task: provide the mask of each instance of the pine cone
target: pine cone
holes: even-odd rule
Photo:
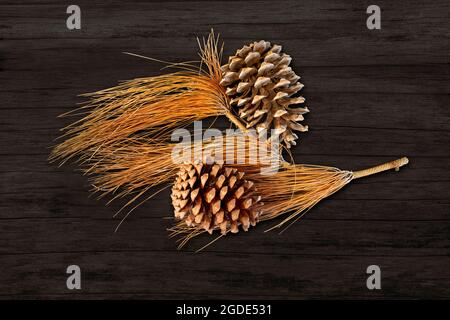
[[[296,122],[303,120],[303,114],[309,112],[308,107],[290,107],[294,105],[304,103],[305,99],[301,96],[293,97],[304,85],[297,81],[300,79],[289,66],[291,61],[291,56],[281,52],[282,47],[278,45],[272,45],[266,41],[262,40],[250,44],[237,51],[235,55],[230,57],[228,64],[222,66],[222,79],[220,84],[226,88],[226,93],[230,98],[230,104],[237,110],[238,114],[247,124],[247,128],[256,127],[258,132],[275,128],[275,134],[280,135],[280,139],[288,148],[292,145],[296,145],[295,140],[299,137],[292,131],[307,131],[308,127]]]
[[[171,196],[173,205],[175,210],[175,217],[184,221],[189,226],[196,226],[204,229],[211,233],[215,229],[220,229],[222,234],[226,234],[229,230],[233,233],[237,233],[239,224],[245,232],[247,231],[250,225],[254,226],[258,220],[259,215],[260,197],[256,196],[256,190],[252,182],[243,179],[244,173],[234,168],[226,167],[217,163],[210,165],[202,163],[195,164],[183,164],[180,169],[174,183]]]

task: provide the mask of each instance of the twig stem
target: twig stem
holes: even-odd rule
[[[227,111],[225,114],[231,122],[237,126],[242,132],[246,133],[247,131],[246,127],[242,124],[242,123],[231,111]]]
[[[408,164],[409,160],[407,157],[404,157],[399,159],[383,164],[370,168],[354,172],[353,175],[353,179],[356,179],[374,174],[384,171],[392,169],[395,169],[397,172],[400,167],[401,167],[407,164]]]

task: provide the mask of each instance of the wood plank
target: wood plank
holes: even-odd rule
[[[70,38],[72,46],[77,40],[94,39],[108,46],[127,43],[130,49],[151,49],[153,55],[159,49],[163,55],[168,51],[166,43],[169,39],[171,49],[183,54],[196,47],[191,38],[204,35],[212,27],[226,39],[228,52],[232,52],[246,41],[263,38],[281,42],[291,51],[297,49],[302,52],[298,60],[307,65],[327,65],[363,63],[368,64],[411,64],[448,63],[448,41],[436,41],[434,35],[440,34],[443,40],[448,38],[447,1],[432,2],[414,1],[405,5],[402,1],[394,3],[386,1],[377,2],[383,11],[383,28],[381,32],[371,34],[365,26],[367,4],[363,1],[355,1],[351,4],[309,1],[284,1],[278,6],[266,1],[253,2],[219,1],[207,6],[203,1],[178,2],[160,1],[147,3],[137,2],[124,6],[117,2],[105,4],[94,4],[89,1],[78,1],[83,13],[83,21],[88,27],[75,32],[69,32],[63,26],[66,15],[64,8],[57,2],[47,1],[39,5],[27,4],[3,6],[0,16],[5,25],[9,25],[3,36],[4,40],[41,39],[49,40]],[[36,23],[44,27],[36,28]],[[355,61],[354,56],[361,58]]]
[[[5,271],[3,272],[4,288],[0,297],[35,297],[81,298],[112,297],[179,298],[183,297],[220,298],[268,298],[301,299],[306,297],[317,298],[393,298],[397,297],[414,298],[438,298],[449,295],[448,265],[450,262],[448,257],[437,256],[421,257],[392,257],[374,256],[370,257],[302,256],[277,255],[237,254],[232,255],[218,253],[198,254],[171,252],[117,252],[108,253],[102,252],[87,253],[83,252],[35,254],[8,257],[4,259]],[[75,263],[80,265],[83,273],[82,293],[70,292],[65,288],[65,267]],[[381,266],[384,279],[382,283],[383,290],[368,291],[366,287],[366,267],[372,264]],[[34,266],[35,271],[30,273],[30,266]],[[21,283],[23,287],[17,287],[16,283]]]
[[[349,216],[349,220],[335,220],[331,214],[328,220],[315,220],[306,218],[289,228],[282,235],[277,234],[285,228],[269,233],[263,232],[278,223],[280,219],[259,224],[251,232],[228,236],[216,242],[204,251],[234,254],[269,254],[276,252],[281,255],[362,255],[405,256],[450,255],[450,241],[446,236],[450,228],[450,220],[431,221],[413,220],[415,221],[350,220],[359,218]],[[2,233],[0,237],[0,255],[9,255],[12,246],[15,254],[23,254],[53,252],[80,252],[128,250],[155,251],[176,251],[176,239],[169,239],[166,231],[172,224],[171,220],[156,218],[151,218],[151,209],[137,213],[121,226],[118,233],[113,232],[119,220],[106,219],[93,212],[89,217],[89,208],[79,208],[79,217],[36,219],[32,217],[26,219],[2,219]],[[216,238],[205,234],[194,240],[186,247],[187,251],[194,251]],[[360,215],[369,216],[367,212],[362,211]],[[315,211],[311,211],[309,216],[313,216]],[[169,210],[165,216],[171,216]]]

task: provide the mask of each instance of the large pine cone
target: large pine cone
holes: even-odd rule
[[[304,103],[305,99],[301,96],[293,97],[303,86],[298,80],[300,79],[289,66],[292,58],[281,51],[282,47],[278,45],[273,45],[263,40],[245,46],[237,51],[235,55],[230,57],[228,64],[222,66],[222,73],[223,77],[220,84],[226,88],[226,93],[230,98],[230,104],[237,110],[238,114],[247,124],[247,128],[256,127],[257,131],[275,129],[275,134],[280,135],[281,140],[288,147],[296,144],[295,140],[299,137],[292,131],[307,131],[308,127],[296,122],[303,120],[303,114],[309,111],[306,107],[296,107],[290,106]]]
[[[183,164],[180,169],[173,185],[171,199],[175,210],[175,217],[184,221],[189,226],[194,226],[202,228],[206,230],[210,233],[215,229],[220,229],[222,234],[226,234],[229,230],[233,233],[237,233],[239,224],[243,230],[247,231],[250,225],[254,226],[258,220],[259,214],[258,207],[262,204],[259,203],[260,197],[256,196],[256,190],[252,182],[243,179],[244,173],[234,168],[226,167],[217,163],[210,165],[202,163],[195,164]]]

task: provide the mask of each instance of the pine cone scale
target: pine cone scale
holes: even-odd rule
[[[250,225],[254,225],[257,221],[259,216],[258,208],[260,204],[260,197],[256,196],[256,190],[253,183],[244,179],[244,173],[228,167],[225,167],[221,164],[215,164],[211,165],[206,164],[198,165],[182,165],[172,188],[172,192],[171,196],[176,218],[182,220],[189,226],[193,226],[204,229],[211,233],[215,228],[224,233],[230,232],[234,233],[239,231],[239,225],[243,230],[247,231]]]

